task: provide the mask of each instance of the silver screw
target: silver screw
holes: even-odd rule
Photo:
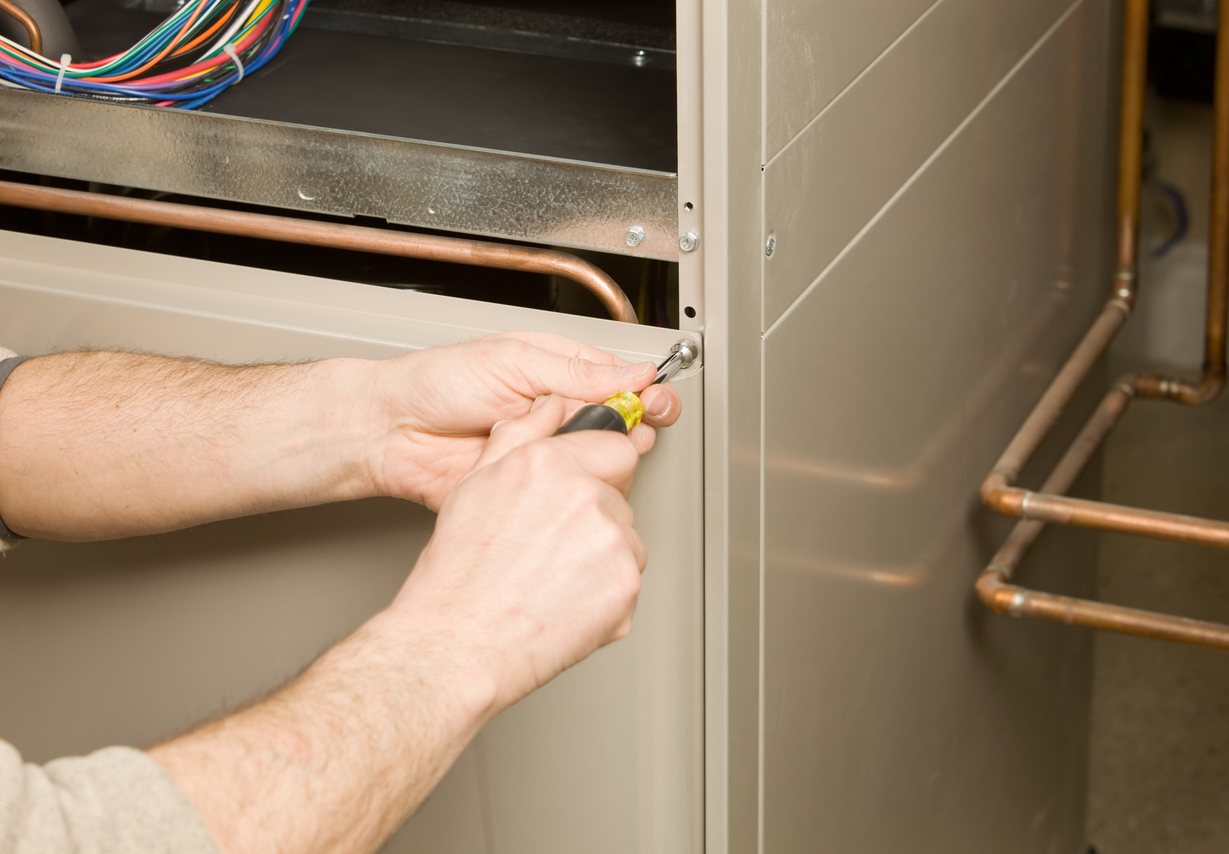
[[[645,239],[646,234],[643,228],[639,226],[633,226],[628,228],[625,234],[625,240],[628,245],[634,247],[641,245]]]
[[[306,186],[302,186],[298,188],[297,193],[300,198],[305,201],[313,201],[316,197],[316,192],[313,188]]]
[[[681,235],[678,242],[681,250],[685,252],[691,252],[698,248],[699,244],[699,236],[695,233],[690,231]]]
[[[767,240],[765,248],[766,256],[771,257],[775,251],[776,245],[776,241],[775,236],[770,235]]]
[[[650,59],[644,50],[639,50],[633,55],[632,60],[633,64],[639,67],[643,67],[649,63]]]

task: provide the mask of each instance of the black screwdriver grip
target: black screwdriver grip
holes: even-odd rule
[[[627,434],[627,428],[623,416],[612,407],[602,404],[588,404],[579,410],[558,429],[554,435],[560,435],[585,430],[609,430]]]

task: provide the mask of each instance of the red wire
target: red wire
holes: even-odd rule
[[[140,83],[145,84],[177,81],[198,71],[211,69],[231,61],[231,57],[226,53],[211,59],[171,72],[140,79]],[[245,49],[253,40],[257,39],[268,25],[271,17],[267,15],[247,37],[235,44],[237,54]]]
[[[162,61],[172,49],[176,47],[205,8],[206,4],[202,3],[196,9],[170,43],[156,56],[139,68],[121,75],[92,78],[93,82],[104,83],[112,83],[128,80],[140,74]]]

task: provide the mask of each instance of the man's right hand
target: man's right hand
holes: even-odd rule
[[[527,695],[600,647],[629,633],[647,553],[633,525],[633,513],[626,500],[639,454],[630,439],[613,431],[586,431],[553,438],[564,419],[566,405],[561,397],[541,397],[527,417],[498,424],[476,465],[448,497],[440,511],[434,534],[390,611],[417,638],[447,644],[475,680],[489,680],[492,715]]]
[[[273,850],[303,854],[371,854],[415,810],[486,721],[596,649],[628,633],[647,556],[626,499],[638,457],[633,441],[618,433],[592,430],[553,438],[566,412],[563,398],[541,398],[528,415],[496,425],[473,470],[462,478],[443,503],[432,538],[394,602],[280,691],[261,702],[154,749],[152,754],[181,786],[225,854],[260,854]]]

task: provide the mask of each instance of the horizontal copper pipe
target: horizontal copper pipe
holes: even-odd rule
[[[42,36],[37,22],[27,13],[10,0],[0,0],[0,11],[6,13],[18,21],[27,32],[32,52],[41,56],[43,51],[42,44]]]
[[[1076,598],[1029,590],[1005,583],[992,573],[980,577],[977,586],[981,600],[998,613],[1021,617],[1027,617],[1123,633],[1148,638],[1179,642],[1221,650],[1229,651],[1229,626]]]
[[[1044,528],[1045,521],[1026,520],[1018,523],[977,581],[976,592],[985,605],[1001,614],[1052,621],[1229,651],[1229,627],[1186,618],[1036,591],[1010,583],[1016,569]],[[1107,395],[1042,487],[1046,494],[1064,493],[1069,490],[1104,439],[1125,413],[1134,395],[1131,378],[1127,378]]]
[[[52,188],[0,181],[0,204],[249,237],[510,270],[557,275],[578,282],[597,297],[614,320],[637,324],[636,312],[620,287],[599,268],[573,255],[559,251],[460,238],[404,232],[353,225],[313,221],[275,215],[253,213]]]
[[[1229,548],[1229,523],[1189,516],[1124,506],[1057,495],[1029,492],[1025,490],[1012,490],[1021,493],[1021,518],[1144,536],[1176,542]]]
[[[1229,626],[1031,590],[1011,583],[1015,571],[1048,523],[1071,524],[1174,541],[1229,548],[1229,523],[1073,498],[1064,495],[1136,396],[1168,399],[1196,406],[1211,401],[1223,390],[1226,374],[1226,314],[1229,309],[1229,2],[1221,2],[1217,56],[1213,177],[1204,361],[1201,379],[1195,382],[1149,375],[1124,378],[1104,399],[1038,493],[1013,487],[1015,481],[1127,318],[1136,297],[1145,66],[1148,17],[1147,0],[1128,0],[1125,17],[1119,147],[1118,249],[1112,297],[981,486],[982,500],[994,511],[1021,519],[975,583],[979,599],[996,612],[1229,650]]]

